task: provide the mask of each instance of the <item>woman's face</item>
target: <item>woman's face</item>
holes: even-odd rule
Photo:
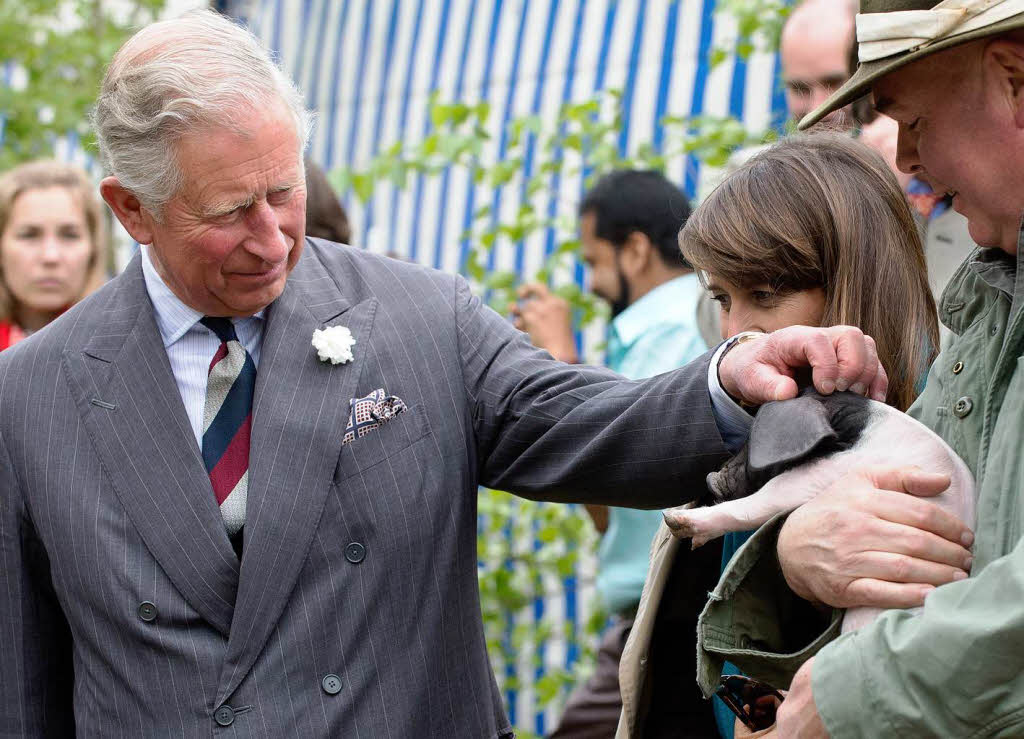
[[[87,222],[81,205],[71,191],[63,187],[56,186],[24,191],[14,201],[6,227],[0,237],[0,273],[15,302],[17,314],[54,314],[75,301],[83,292],[93,253]]]
[[[766,285],[758,285],[751,287],[741,287],[708,273],[708,290],[720,305],[722,338],[725,339],[744,331],[756,331],[769,332],[793,325],[819,326],[824,313],[825,299],[823,289],[817,288],[788,292],[780,292]]]

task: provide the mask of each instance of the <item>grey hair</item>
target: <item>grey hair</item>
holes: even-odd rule
[[[283,103],[293,117],[300,144],[299,160],[308,140],[312,121],[300,92],[251,32],[212,10],[195,10],[175,19],[157,22],[142,28],[119,49],[106,72],[92,118],[103,168],[136,196],[144,207],[159,218],[164,205],[178,192],[185,179],[176,159],[176,144],[182,136],[197,129],[225,127],[238,131],[241,114],[264,110],[276,102]]]

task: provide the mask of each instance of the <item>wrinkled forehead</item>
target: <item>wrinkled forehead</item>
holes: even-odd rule
[[[878,111],[894,117],[890,111],[905,114],[912,113],[919,115],[932,109],[956,105],[982,88],[986,78],[981,72],[981,63],[986,45],[986,40],[978,40],[936,53],[913,61],[877,79],[872,86],[872,96],[875,107]]]
[[[292,120],[283,110],[276,114],[257,116],[237,127],[212,126],[184,137],[177,143],[176,154],[182,177],[180,192],[191,202],[219,208],[240,204],[278,190],[302,187],[304,180],[304,169],[301,151],[301,142]]]

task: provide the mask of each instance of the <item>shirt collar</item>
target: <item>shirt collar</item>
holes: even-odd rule
[[[629,346],[653,326],[664,323],[675,316],[679,316],[681,308],[690,304],[698,278],[695,273],[688,273],[664,283],[653,289],[627,307],[611,323],[611,333],[623,346]]]
[[[971,267],[986,284],[1012,297],[1014,291],[1016,271],[1016,258],[1008,254],[1001,249],[993,247],[980,249],[971,263]],[[1018,253],[1021,248],[1018,244]]]
[[[153,305],[157,324],[165,348],[171,346],[185,335],[204,315],[184,303],[173,293],[160,276],[152,262],[147,245],[140,245],[142,268],[146,290]],[[263,319],[265,309],[254,314],[253,318]]]
[[[1024,216],[1022,216],[1021,224],[1018,230],[1017,256],[1010,255],[1001,249],[996,247],[978,248],[970,262],[970,267],[988,285],[999,290],[1012,298],[1015,294],[1017,277],[1020,265],[1024,260]]]

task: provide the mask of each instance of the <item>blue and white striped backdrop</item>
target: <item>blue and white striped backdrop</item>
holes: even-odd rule
[[[751,130],[762,130],[778,120],[783,107],[775,54],[753,54],[748,60],[730,59],[711,70],[708,53],[735,35],[735,23],[727,14],[715,14],[715,0],[220,0],[218,8],[245,21],[278,55],[318,116],[309,154],[326,169],[365,165],[374,154],[397,141],[416,143],[430,133],[427,99],[437,89],[442,101],[491,103],[491,156],[499,159],[505,150],[504,126],[511,118],[532,113],[550,120],[563,102],[587,100],[605,88],[623,90],[625,116],[619,144],[625,154],[642,142],[663,143],[660,119],[666,115],[735,115]],[[495,213],[514,214],[525,201],[521,180],[496,192],[474,185],[465,172],[451,171],[432,179],[417,178],[404,192],[382,185],[365,209],[352,197],[344,199],[353,227],[353,243],[453,272],[461,269],[468,245],[459,241],[475,210],[489,204]],[[533,274],[553,247],[552,233],[540,233],[521,244],[496,248],[491,266],[515,271],[524,278]],[[507,696],[514,721],[539,733],[552,729],[555,713],[535,711],[531,685],[539,674],[526,658],[516,671],[522,688]],[[582,192],[582,176],[554,178],[551,190],[535,197],[529,205],[540,212],[573,214]],[[667,174],[695,198],[715,175],[693,159],[670,161]],[[554,613],[584,619],[589,592],[569,589],[564,596],[537,603],[527,618]],[[563,645],[549,644],[544,654],[552,665],[571,660]],[[575,265],[555,278],[584,284],[583,266]],[[584,344],[591,348],[602,340],[603,326],[588,331]],[[592,561],[584,562],[581,580],[589,580]],[[533,165],[528,155],[525,176]]]

